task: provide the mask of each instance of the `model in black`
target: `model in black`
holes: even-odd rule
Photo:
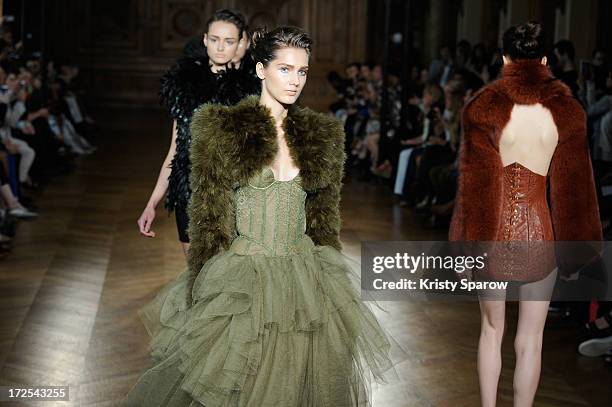
[[[162,103],[167,107],[174,121],[170,148],[161,168],[157,182],[148,202],[138,221],[141,234],[148,237],[155,237],[155,232],[151,229],[157,205],[165,195],[164,205],[168,212],[175,212],[179,238],[185,254],[189,246],[187,227],[189,222],[186,210],[191,193],[189,182],[191,166],[189,158],[189,148],[191,140],[189,125],[193,112],[203,103],[215,103],[229,105],[235,104],[248,95],[260,93],[260,85],[253,68],[254,64],[246,63],[250,57],[249,52],[243,53],[248,47],[247,25],[243,16],[239,13],[225,9],[217,11],[208,21],[202,41],[185,48],[184,55],[162,76],[160,96]],[[237,56],[243,55],[242,61],[237,61]]]

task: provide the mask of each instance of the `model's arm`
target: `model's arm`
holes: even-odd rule
[[[555,117],[559,131],[559,141],[550,163],[550,203],[553,226],[556,240],[565,241],[597,241],[602,240],[602,231],[599,213],[596,189],[589,150],[585,114],[581,106],[571,98],[565,97],[551,101],[552,110],[556,112]]]
[[[331,184],[309,195],[306,204],[306,211],[308,220],[306,233],[310,236],[316,245],[327,246],[331,246],[338,250],[342,249],[339,237],[341,222],[339,207],[341,195],[341,186],[339,182],[338,184]]]
[[[190,158],[191,163],[190,184],[192,192],[187,209],[190,221],[188,231],[190,243],[187,255],[187,259],[189,270],[189,277],[187,295],[187,303],[192,304],[191,290],[196,279],[206,261],[223,249],[228,249],[234,237],[235,231],[234,208],[234,193],[231,183],[231,177],[227,175],[230,166],[236,163],[227,161],[227,154],[224,147],[228,140],[232,138],[231,134],[224,131],[226,126],[220,114],[221,106],[210,104],[199,108],[193,115],[190,127],[191,135]]]
[[[511,103],[490,91],[485,91],[467,105],[464,110],[462,119],[463,135],[460,141],[458,162],[459,172],[457,190],[454,209],[449,230],[449,241],[495,241],[501,208],[500,201],[502,194],[501,176],[503,169],[501,158],[492,136],[496,132],[493,120],[499,123],[507,123],[507,117],[511,109]]]
[[[138,223],[141,234],[148,237],[155,237],[155,232],[151,230],[151,226],[155,217],[155,211],[157,206],[165,194],[168,188],[168,180],[171,170],[170,165],[176,150],[176,144],[177,128],[176,121],[174,121],[173,126],[171,143],[167,154],[162,164],[156,184],[152,193],[137,223]]]
[[[316,245],[331,246],[338,250],[342,249],[339,236],[341,225],[340,206],[341,192],[345,158],[344,143],[345,134],[342,125],[333,118],[334,122],[330,127],[330,144],[336,147],[328,149],[329,154],[325,157],[319,157],[324,162],[328,159],[331,163],[329,173],[329,181],[325,187],[308,194],[306,201],[306,211],[307,227],[306,232]]]

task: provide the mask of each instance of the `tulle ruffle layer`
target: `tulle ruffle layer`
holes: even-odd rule
[[[361,301],[357,285],[358,275],[347,263],[343,255],[331,247],[314,245],[306,235],[288,256],[267,256],[257,251],[257,247],[237,240],[230,250],[216,255],[205,264],[193,287],[194,304],[188,308],[186,303],[187,275],[186,270],[160,291],[156,298],[139,312],[151,336],[151,351],[156,364],[142,376],[130,392],[127,401],[130,406],[307,406],[366,406],[370,404],[369,384],[373,381],[384,382],[385,376],[398,361],[391,358],[392,343],[367,305]]]

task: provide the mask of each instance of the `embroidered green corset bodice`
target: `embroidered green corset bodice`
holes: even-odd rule
[[[232,249],[245,254],[263,253],[269,256],[284,256],[294,253],[297,247],[304,240],[306,227],[305,207],[306,193],[301,186],[300,174],[288,182],[275,180],[273,171],[270,167],[266,167],[250,179],[248,184],[236,190],[236,227],[238,234],[232,245]]]

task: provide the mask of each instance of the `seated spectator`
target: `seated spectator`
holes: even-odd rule
[[[57,140],[68,146],[71,152],[78,155],[88,155],[96,151],[96,147],[92,145],[83,137],[79,134],[71,123],[62,112],[57,103],[51,109],[48,118],[48,123]]]
[[[333,71],[328,74],[327,78],[328,82],[336,92],[336,99],[330,106],[330,111],[335,114],[340,109],[346,110],[347,107],[346,102],[346,91],[349,84],[348,81],[343,79],[336,71]]]
[[[452,52],[449,46],[441,46],[439,52],[439,56],[432,60],[428,72],[429,74],[428,83],[437,83],[441,86],[444,86],[451,77],[454,69],[454,64]]]
[[[423,198],[416,206],[417,209],[422,209],[436,202],[437,198],[430,177],[430,171],[437,166],[447,166],[455,161],[460,143],[460,122],[466,89],[463,81],[454,80],[449,82],[445,88],[445,108],[442,114],[439,110],[435,110],[436,118],[435,122],[436,130],[434,130],[436,136],[428,142],[417,170],[417,191]]]
[[[612,356],[612,302],[600,302],[598,309],[599,317],[585,324],[582,335],[584,339],[578,346],[579,353],[586,357]]]
[[[18,180],[22,188],[29,188],[33,186],[33,182],[30,176],[30,170],[33,164],[36,155],[34,150],[24,141],[14,138],[10,127],[7,121],[7,117],[12,117],[8,103],[9,95],[5,94],[1,103],[0,101],[0,140],[5,151],[11,154],[15,154],[20,156],[18,174]],[[34,129],[24,124],[22,129],[27,132],[32,131]]]
[[[422,101],[419,107],[422,111],[422,115],[419,121],[422,132],[419,136],[405,139],[400,141],[402,148],[399,158],[394,187],[394,193],[399,196],[403,196],[405,187],[408,168],[411,156],[415,148],[424,146],[430,135],[433,134],[432,127],[435,109],[440,109],[443,105],[443,90],[436,84],[430,84],[424,88]],[[400,204],[405,205],[405,201]]]
[[[456,46],[456,50],[455,65],[456,69],[465,69],[469,61],[471,55],[472,49],[470,42],[464,39],[458,42]]]
[[[575,67],[574,61],[575,55],[575,48],[572,42],[568,40],[559,40],[554,46],[554,53],[557,60],[556,66],[553,66],[553,71],[556,77],[565,83],[572,91],[575,97],[578,97],[578,72]]]
[[[606,83],[606,94],[597,100],[595,96],[596,90],[593,78],[586,79],[586,90],[587,94],[586,101],[586,109],[589,120],[592,124],[593,131],[591,139],[593,159],[603,161],[612,164],[612,73],[609,73]]]
[[[7,116],[7,123],[11,130],[12,138],[24,141],[36,152],[36,159],[32,165],[30,175],[33,181],[39,183],[57,170],[61,164],[58,155],[58,150],[61,145],[54,137],[48,126],[47,119],[49,113],[47,109],[38,105],[29,104],[27,89],[29,85],[26,77],[19,77],[17,71],[13,70],[7,75],[6,84],[8,91],[8,102],[9,110]],[[32,186],[31,182],[27,185]]]
[[[9,215],[19,218],[28,219],[36,217],[38,213],[31,211],[25,207],[13,193],[9,181],[8,175],[5,168],[6,158],[6,152],[0,152],[0,195],[2,199],[0,201],[0,206],[5,208]]]
[[[57,65],[56,81],[55,86],[57,86],[56,97],[63,101],[63,114],[71,121],[78,133],[87,138],[91,136],[95,130],[95,121],[87,113],[84,102],[78,91],[79,88],[75,85],[78,74],[78,68],[68,63],[64,62]]]
[[[363,142],[363,154],[360,154],[360,158],[365,159],[366,154],[369,153],[370,157],[370,171],[375,173],[378,163],[379,144],[380,138],[380,124],[379,120],[370,120],[367,125],[366,130],[366,136]]]
[[[598,99],[607,93],[607,79],[610,72],[608,66],[607,56],[604,50],[597,48],[593,51],[591,60],[592,72],[592,79],[594,83],[596,95],[595,93],[596,99]]]
[[[464,68],[470,71],[479,76],[481,76],[484,70],[488,68],[487,53],[484,44],[478,42],[473,48],[469,59],[467,63]]]

